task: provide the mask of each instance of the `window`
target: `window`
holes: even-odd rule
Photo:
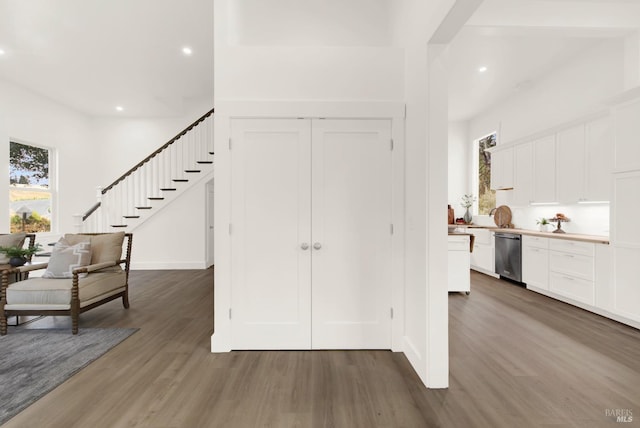
[[[11,141],[10,146],[9,185],[9,200],[10,228],[11,232],[51,232],[53,193],[50,178],[50,167],[51,149]]]
[[[485,150],[495,146],[497,137],[496,132],[485,137],[475,141],[474,148],[474,162],[475,166],[474,183],[474,188],[477,189],[477,196],[476,206],[474,206],[474,213],[478,215],[488,215],[492,209],[496,207],[496,196],[495,191],[490,189],[491,179],[491,154]]]

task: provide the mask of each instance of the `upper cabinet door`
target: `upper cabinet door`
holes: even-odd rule
[[[533,146],[534,173],[533,194],[533,203],[549,203],[556,202],[556,146],[555,135],[551,135],[534,141]]]
[[[616,172],[621,172],[633,170],[640,170],[640,100],[635,100],[626,104],[616,107],[614,111],[615,123],[615,168]]]
[[[505,190],[512,189],[514,186],[513,148],[506,148],[508,149],[496,150],[491,153],[491,188],[494,190]]]
[[[612,193],[612,178],[611,174],[614,166],[614,136],[612,119],[608,116],[587,123],[585,135],[586,159],[585,189],[584,200],[589,201],[610,201]]]
[[[231,152],[232,163],[231,240],[232,264],[232,349],[309,349],[311,345],[311,167],[311,124],[309,120],[282,119],[236,119],[231,122],[232,141]]]
[[[533,182],[532,143],[525,143],[516,146],[514,149],[514,188],[512,198],[512,205],[517,206],[526,206],[531,203],[533,195]]]
[[[558,132],[556,141],[557,147],[557,153],[556,167],[557,169],[556,180],[557,191],[556,200],[561,203],[575,203],[583,200],[585,193],[585,126],[582,124]]]

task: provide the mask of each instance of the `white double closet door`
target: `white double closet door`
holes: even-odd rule
[[[390,120],[256,119],[233,119],[231,128],[232,186],[231,228],[232,276],[232,349],[391,349],[391,173]]]

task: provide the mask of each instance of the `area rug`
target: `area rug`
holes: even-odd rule
[[[77,335],[72,335],[69,329],[15,329],[5,336],[0,336],[0,426],[44,395],[55,388],[80,370],[137,331],[139,329],[81,329]]]

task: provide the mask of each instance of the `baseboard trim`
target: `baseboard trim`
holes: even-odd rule
[[[131,270],[182,270],[205,269],[207,268],[205,261],[194,262],[192,261],[177,261],[173,262],[131,262]]]

